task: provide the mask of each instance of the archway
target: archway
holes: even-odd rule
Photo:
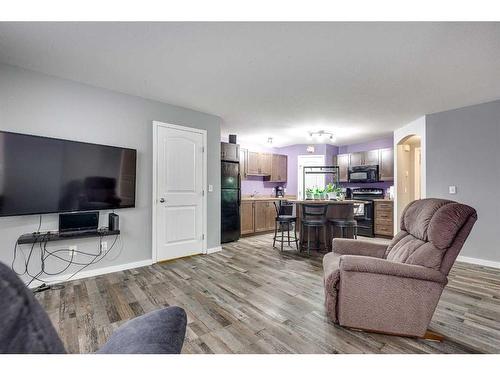
[[[422,179],[421,175],[422,171],[421,165],[422,159],[421,136],[413,134],[402,139],[397,145],[396,153],[398,169],[396,178],[397,184],[396,194],[397,206],[397,222],[399,223],[402,212],[407,205],[411,202],[422,197],[421,187]]]

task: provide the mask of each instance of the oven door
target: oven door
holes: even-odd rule
[[[357,222],[358,228],[358,235],[369,237],[374,237],[373,224],[373,217],[374,213],[373,202],[368,202],[366,203],[360,203],[354,205],[354,217]]]

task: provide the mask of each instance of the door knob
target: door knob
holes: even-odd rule
[[[160,198],[159,201],[160,203],[164,203],[165,201],[165,199],[164,198]]]

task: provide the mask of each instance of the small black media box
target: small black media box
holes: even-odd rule
[[[98,227],[99,216],[99,212],[83,212],[79,213],[75,213],[59,214],[59,233],[61,234],[79,232],[84,232],[97,231]]]

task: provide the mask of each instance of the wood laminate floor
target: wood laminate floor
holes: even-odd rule
[[[500,353],[500,270],[457,262],[450,274],[450,281],[444,292],[431,324],[431,329],[446,336],[442,343],[353,331],[334,325],[326,319],[323,300],[321,253],[308,257],[288,248],[282,253],[272,247],[272,236],[266,235],[242,238],[239,242],[224,245],[222,251],[211,255],[197,256],[111,274],[69,282],[60,290],[52,289],[36,295],[48,313],[70,353],[86,353],[96,351],[116,328],[128,320],[163,306],[176,305],[183,307],[188,313],[187,337],[183,349],[185,353]]]

